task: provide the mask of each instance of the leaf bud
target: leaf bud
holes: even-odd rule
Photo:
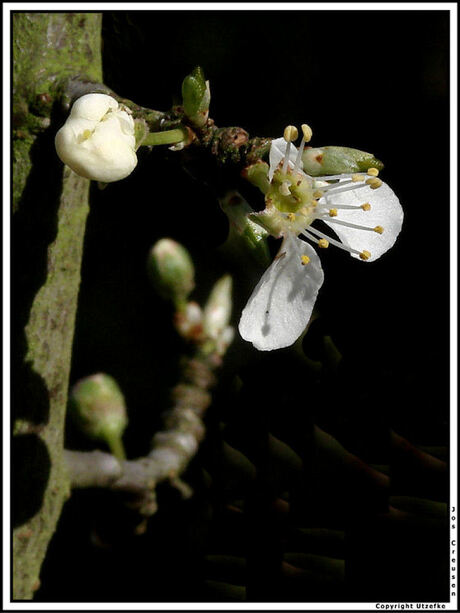
[[[121,438],[128,422],[125,400],[123,395],[115,380],[107,374],[99,373],[80,380],[73,387],[70,393],[70,408],[76,422],[84,433],[91,438],[106,442],[114,455],[119,459],[124,459],[124,452]]]
[[[377,159],[372,154],[352,148],[335,146],[328,146],[319,148],[305,148],[302,155],[303,168],[306,173],[312,176],[332,175],[359,172],[365,172],[370,168],[383,169],[383,163]]]
[[[180,243],[168,238],[164,238],[159,240],[151,249],[148,256],[147,265],[149,275],[156,290],[163,298],[172,300],[176,306],[183,305],[189,295],[194,287],[194,269],[193,262],[189,253]]]
[[[205,81],[204,74],[201,67],[196,67],[191,74],[185,77],[182,84],[182,92],[184,112],[192,124],[198,127],[202,127],[207,121],[209,112],[210,94],[209,81]]]

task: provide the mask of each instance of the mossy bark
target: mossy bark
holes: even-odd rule
[[[68,80],[75,76],[94,81],[102,81],[101,47],[101,13],[14,13],[13,18],[13,184],[12,249],[12,403],[14,431],[12,446],[13,598],[17,600],[31,599],[39,584],[40,569],[69,490],[63,459],[65,412],[86,216],[88,212],[89,181],[64,168],[54,152],[54,134],[63,121],[62,98]]]

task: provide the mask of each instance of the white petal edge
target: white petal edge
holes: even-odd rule
[[[329,190],[327,198],[320,199],[320,204],[327,202],[332,209],[336,205],[360,205],[367,202],[372,206],[368,212],[361,209],[345,210],[338,209],[337,219],[373,228],[380,225],[384,230],[382,234],[375,232],[346,227],[325,219],[324,221],[337,235],[344,244],[360,252],[367,250],[372,254],[368,261],[376,260],[393,246],[401,230],[404,215],[403,210],[396,195],[387,184],[383,183],[379,188],[373,190],[368,186],[345,192],[334,196],[334,190]],[[351,256],[359,259],[359,254],[351,254]]]
[[[251,342],[257,349],[267,351],[287,347],[293,344],[303,332],[311,316],[318,292],[324,280],[324,276],[318,255],[310,245],[294,236],[289,235],[284,238],[280,251],[273,262],[261,278],[242,313],[239,325],[239,332],[244,339]],[[302,266],[301,255],[306,255],[311,259],[308,264]]]

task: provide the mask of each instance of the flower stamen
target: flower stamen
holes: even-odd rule
[[[375,233],[382,234],[384,230],[383,226],[369,227],[365,226],[356,224],[349,222],[337,219],[331,219],[327,222],[340,225],[356,229],[377,232]]]
[[[376,189],[380,187],[383,183],[382,181],[374,176],[371,176],[368,180],[367,178],[366,184],[370,186],[371,189]]]
[[[288,124],[284,131],[284,138],[287,143],[286,148],[285,155],[282,168],[282,173],[285,174],[287,173],[290,155],[291,141],[295,141],[298,136],[298,131],[296,127]]]
[[[365,253],[352,248],[328,236],[322,232],[310,226],[308,232],[303,230],[302,235],[315,242],[319,241],[308,233],[311,233],[325,239],[329,243],[341,249],[350,253],[353,253],[361,257],[361,253]],[[370,258],[370,252],[364,252],[369,254]]]
[[[301,161],[303,152],[304,151],[305,143],[310,142],[312,135],[312,129],[306,124],[302,124],[301,129],[303,134],[294,165],[294,169],[297,173],[302,167]]]
[[[346,205],[331,203],[329,201],[329,203],[322,205],[325,209],[330,209],[328,208],[332,205],[333,208],[329,210],[337,211],[340,210],[359,210],[368,211],[371,209],[371,205],[369,203],[365,203],[361,205]]]
[[[380,179],[375,178],[371,178],[365,183],[361,183],[357,185],[351,181],[351,180],[325,186],[321,186],[321,191],[333,191],[334,195],[352,190],[356,190],[364,188],[368,185],[372,187],[369,183],[369,181],[377,181],[381,183],[377,187],[382,183]]]
[[[310,262],[310,258],[306,255],[302,255],[301,258],[301,262],[302,266],[306,265]]]

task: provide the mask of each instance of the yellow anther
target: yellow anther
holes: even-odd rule
[[[291,125],[289,125],[285,128],[284,133],[284,138],[287,142],[291,142],[296,140],[298,136],[298,131],[296,127]]]
[[[329,215],[330,217],[334,217],[338,215],[338,213],[337,209],[330,209],[329,211]]]
[[[367,170],[367,174],[372,177],[377,177],[379,173],[378,169],[373,167]]]
[[[365,261],[369,259],[371,257],[371,253],[369,251],[365,250],[359,254],[359,256],[360,258]]]
[[[357,182],[364,181],[364,176],[359,174],[353,174],[351,178],[353,182]]]
[[[311,205],[313,208],[317,207],[318,203],[318,201],[317,200],[313,200],[311,203]]]
[[[291,212],[287,214],[287,216],[288,220],[292,222],[295,221],[296,217],[297,216],[293,213]]]
[[[310,262],[310,258],[306,255],[302,255],[301,257],[301,261],[302,265],[306,265]]]
[[[279,187],[279,192],[284,196],[289,196],[291,193],[289,188],[289,184],[287,182],[283,182]]]
[[[301,128],[305,142],[309,142],[311,140],[312,136],[312,130],[309,125],[305,124],[303,124],[302,123]]]
[[[384,230],[385,229],[381,226],[377,226],[374,228],[374,232],[378,233],[379,234],[383,234]]]
[[[318,247],[323,248],[328,248],[329,244],[329,243],[326,239],[322,238],[318,241]]]
[[[371,206],[370,203],[365,203],[360,206],[360,209],[361,207],[364,211],[368,211],[371,210]]]
[[[383,182],[379,179],[375,177],[371,177],[365,182],[372,188],[370,189],[375,189],[379,188],[382,184]]]
[[[313,198],[318,199],[322,197],[323,196],[323,192],[319,190],[318,190],[313,193]]]

